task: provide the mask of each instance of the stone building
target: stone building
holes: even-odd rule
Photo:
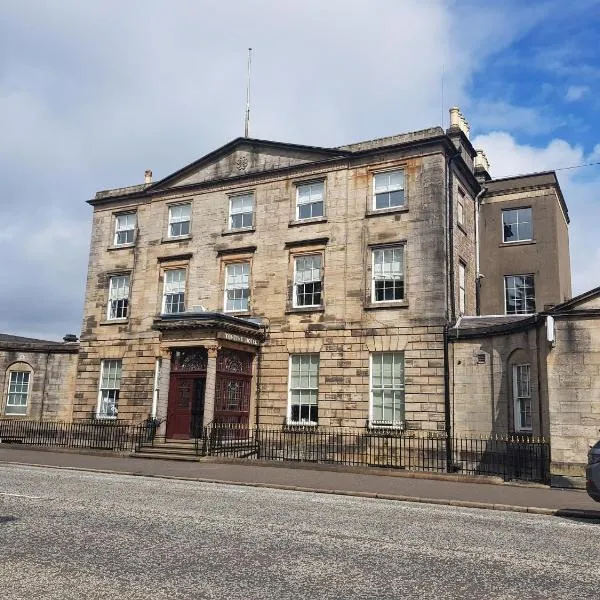
[[[484,154],[475,150],[468,139],[468,126],[458,109],[452,109],[450,129],[433,128],[335,148],[323,148],[240,137],[156,183],[147,171],[145,184],[99,192],[90,202],[94,210],[88,277],[73,418],[119,418],[136,422],[153,415],[165,420],[167,437],[192,437],[204,423],[227,422],[282,426],[385,428],[450,431],[452,415],[447,333],[460,315],[476,315],[481,309],[497,311],[507,297],[506,312],[522,315],[570,297],[566,208],[555,175],[525,176],[517,180],[490,180]],[[495,269],[485,254],[501,252],[507,266]],[[520,256],[532,254],[532,262],[514,265],[515,242]],[[543,263],[555,265],[560,277],[543,273]],[[491,231],[497,229],[506,238],[499,241]]]
[[[479,314],[488,315],[518,314],[539,312],[571,298],[571,283],[568,230],[569,215],[555,172],[544,172],[486,181],[486,176],[478,175],[484,189],[481,197],[479,225],[481,243],[479,288],[481,297]]]
[[[63,342],[54,342],[4,334],[0,334],[0,389],[2,393],[0,400],[0,418],[10,418],[42,421],[71,420],[73,395],[75,391],[75,381],[78,347],[77,338],[72,335],[66,335]]]
[[[543,436],[551,441],[551,474],[555,485],[573,484],[583,486],[588,448],[600,438],[600,288],[596,288],[535,315],[461,317],[450,331],[452,430],[459,434],[489,435],[510,433],[519,436]]]

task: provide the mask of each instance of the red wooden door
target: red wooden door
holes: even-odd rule
[[[170,382],[166,432],[166,438],[187,439],[198,436],[202,427],[204,403],[205,377],[195,374],[173,373]]]

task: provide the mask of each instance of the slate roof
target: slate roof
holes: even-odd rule
[[[40,351],[71,352],[77,352],[79,348],[78,342],[61,342],[32,338],[0,333],[0,349],[5,350]]]
[[[497,315],[475,316],[463,316],[459,318],[455,326],[449,330],[449,336],[453,339],[463,339],[469,337],[478,337],[486,335],[498,335],[521,330],[525,330],[536,324],[539,319],[539,314],[529,314],[527,315]]]

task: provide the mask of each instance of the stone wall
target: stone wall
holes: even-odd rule
[[[538,381],[537,331],[534,327],[528,331],[478,338],[453,341],[450,346],[451,398],[453,429],[458,435],[493,435],[515,434],[514,419],[512,365],[518,363],[529,363],[531,370],[532,417],[533,429],[530,435],[547,437],[549,432],[545,425],[544,408],[540,409],[540,395]]]
[[[586,317],[582,315],[575,317],[557,317],[555,322],[556,344],[547,354],[548,382],[548,394],[550,418],[552,473],[555,480],[563,478],[567,481],[574,478],[580,480],[584,477],[588,448],[600,439],[600,318],[593,315]]]
[[[0,388],[2,395],[0,399],[0,418],[18,418],[49,421],[63,420],[71,421],[72,404],[75,387],[75,382],[77,359],[77,347],[76,343],[70,351],[36,350],[31,348],[13,349],[6,349],[0,348]],[[26,414],[21,416],[13,415],[6,417],[6,406],[11,370],[30,371],[29,395]]]

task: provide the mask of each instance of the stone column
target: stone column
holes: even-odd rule
[[[170,377],[171,351],[167,348],[161,348],[161,364],[159,382],[159,389],[157,405],[156,417],[162,420],[157,432],[157,437],[165,437],[166,433],[166,419],[167,415]]]
[[[214,417],[216,386],[216,378],[217,362],[218,346],[207,346],[207,352],[208,356],[207,365],[205,391],[204,411],[203,420],[203,425],[206,426],[213,421]]]

